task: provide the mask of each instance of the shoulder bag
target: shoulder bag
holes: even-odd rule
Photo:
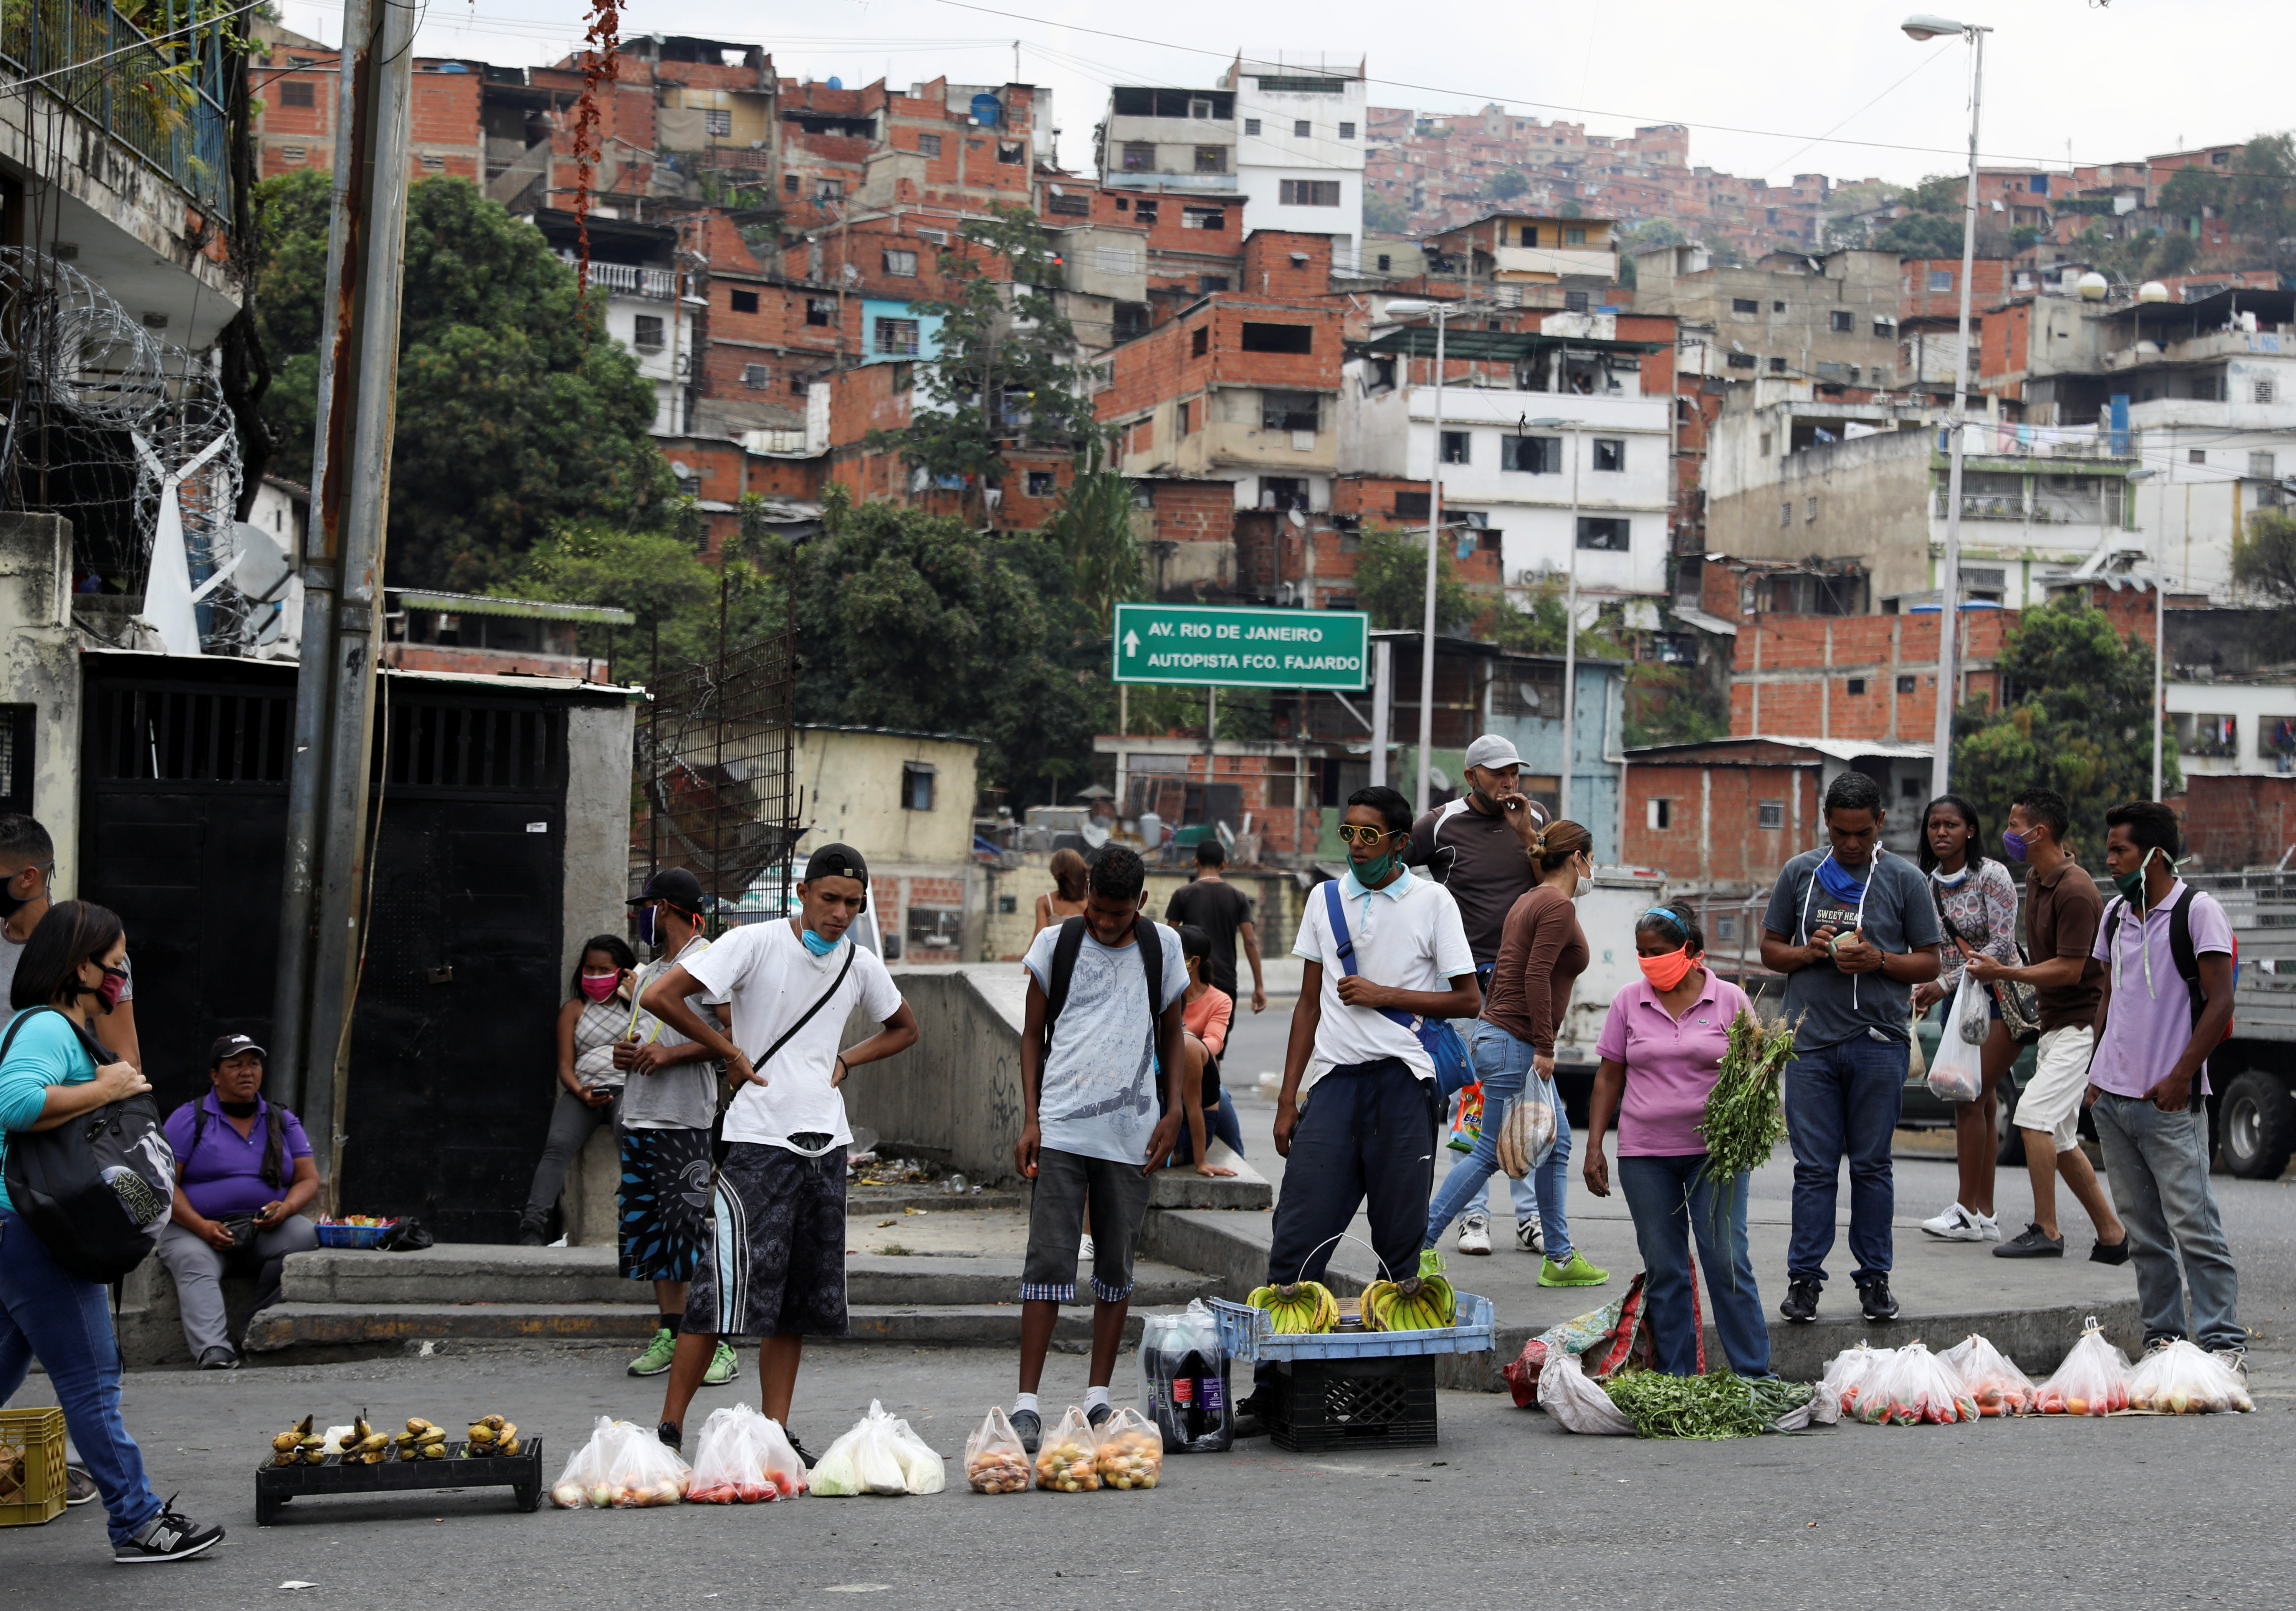
[[[1411,1031],[1433,1062],[1439,1095],[1447,1102],[1450,1096],[1475,1080],[1464,1043],[1447,1019],[1424,1018],[1393,1009],[1379,1009],[1382,1015]],[[1346,976],[1357,976],[1354,943],[1346,920],[1344,901],[1336,879],[1324,883],[1326,908],[1339,958]]]

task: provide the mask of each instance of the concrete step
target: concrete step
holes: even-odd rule
[[[848,1303],[857,1305],[949,1306],[1000,1305],[1016,1301],[1023,1268],[1021,1259],[942,1255],[895,1256],[853,1255],[847,1259]],[[1184,1306],[1193,1299],[1218,1295],[1220,1285],[1218,1278],[1144,1260],[1136,1262],[1133,1304],[1147,1307]],[[1079,1270],[1079,1304],[1089,1304],[1088,1271]]]

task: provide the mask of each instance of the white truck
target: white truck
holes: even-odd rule
[[[1582,1128],[1587,1121],[1587,1104],[1597,1063],[1595,1050],[1613,998],[1622,987],[1640,977],[1634,938],[1635,926],[1645,912],[1666,898],[1666,876],[1657,870],[1626,866],[1598,866],[1595,871],[1595,889],[1577,903],[1577,915],[1591,954],[1587,968],[1577,979],[1555,1047],[1556,1086],[1574,1124]]]
[[[2188,881],[2221,902],[2233,926],[2239,957],[2234,1019],[2228,1040],[2210,1057],[2213,1116],[2218,1160],[2232,1174],[2252,1179],[2277,1179],[2296,1152],[2296,871],[2276,871],[2188,875]]]

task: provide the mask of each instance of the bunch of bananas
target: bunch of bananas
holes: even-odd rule
[[[1366,1329],[1391,1331],[1442,1329],[1456,1323],[1458,1297],[1453,1286],[1440,1272],[1443,1267],[1440,1255],[1429,1248],[1423,1251],[1418,1272],[1402,1282],[1382,1280],[1370,1283],[1362,1294],[1361,1311]]]
[[[325,1459],[324,1435],[314,1430],[314,1418],[307,1414],[297,1425],[275,1435],[272,1441],[274,1464],[283,1468],[301,1463],[320,1464]]]
[[[1330,1290],[1320,1282],[1303,1281],[1292,1284],[1263,1286],[1250,1293],[1246,1304],[1268,1313],[1274,1331],[1280,1334],[1328,1333],[1337,1327],[1340,1318],[1339,1304]]]
[[[516,1425],[497,1415],[487,1415],[472,1423],[468,1430],[468,1441],[464,1452],[467,1457],[513,1456],[519,1453],[521,1446]]]
[[[390,1439],[401,1460],[442,1460],[447,1455],[445,1428],[422,1418],[415,1417],[406,1420],[404,1431]]]
[[[391,1435],[375,1430],[369,1423],[363,1410],[354,1421],[351,1436],[345,1443],[342,1453],[342,1463],[346,1465],[372,1465],[382,1463],[390,1455],[392,1441]]]

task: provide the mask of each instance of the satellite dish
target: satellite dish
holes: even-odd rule
[[[2161,281],[2146,281],[2136,292],[2138,303],[2164,303],[2169,300],[2169,290]]]
[[[231,527],[233,551],[241,557],[232,573],[229,584],[243,595],[257,601],[270,601],[281,595],[293,571],[288,557],[273,534],[250,522],[234,521]]]
[[[681,460],[673,460],[670,464],[674,475],[682,480],[693,478],[693,473],[688,465]]]
[[[1057,184],[1049,185],[1050,193],[1055,197],[1065,196],[1066,192],[1061,185]]]
[[[2092,302],[2103,301],[2109,294],[2110,284],[2104,275],[2093,270],[2081,275],[2077,283],[2077,290],[2082,300]]]
[[[1287,511],[1287,516],[1291,525],[1296,529],[1304,529],[1307,524],[1304,514],[1296,506]]]

